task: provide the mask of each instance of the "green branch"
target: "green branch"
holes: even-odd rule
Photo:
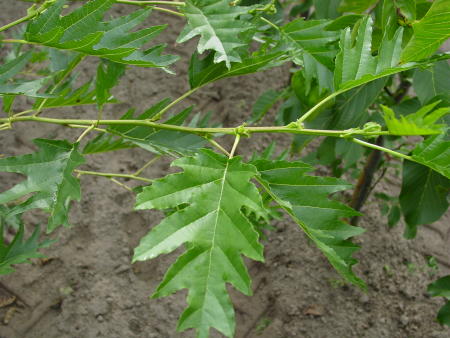
[[[15,26],[32,19],[37,16],[45,10],[56,1],[54,0],[47,0],[38,8],[36,8],[36,4],[32,5],[27,11],[27,15],[15,21],[0,27],[0,32],[4,31],[10,28]]]
[[[87,120],[83,119],[62,119],[42,117],[32,116],[26,116],[14,117],[8,118],[0,118],[0,123],[32,122],[36,122],[63,125],[76,125],[81,126],[102,125],[121,125],[146,126],[151,128],[178,131],[200,135],[220,133],[234,135],[236,134],[236,128],[201,128],[162,124],[146,120],[101,120],[91,119]],[[293,128],[285,126],[251,127],[240,126],[239,129],[242,134],[265,133],[285,133],[309,135],[339,137],[348,137],[351,131],[351,135],[367,136],[390,135],[389,131],[374,131],[374,132],[359,130],[325,130],[313,129]]]

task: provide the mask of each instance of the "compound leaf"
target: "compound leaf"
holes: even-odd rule
[[[49,232],[53,230],[60,225],[68,226],[68,213],[71,200],[79,200],[81,195],[80,190],[79,180],[72,176],[73,169],[85,162],[77,149],[78,145],[58,140],[35,139],[34,143],[39,147],[39,151],[32,154],[0,159],[0,171],[24,174],[28,178],[6,191],[0,193],[0,204],[11,202],[21,199],[25,201],[19,201],[17,205],[10,209],[9,215],[20,214],[28,210],[37,208],[42,209],[50,214],[47,228]]]
[[[450,180],[436,172],[430,168],[415,162],[408,161],[404,161],[403,166],[403,179],[401,192],[399,198],[402,211],[407,226],[405,233],[405,238],[414,238],[417,232],[417,227],[422,224],[432,223],[440,218],[446,211],[448,207],[447,197],[450,187]],[[446,162],[447,167],[449,162]]]
[[[364,232],[362,228],[351,226],[342,220],[359,214],[355,211],[335,200],[328,199],[329,194],[350,188],[348,184],[341,180],[329,177],[316,177],[305,174],[314,168],[301,162],[275,161],[260,160],[251,163],[257,167],[262,183],[270,193],[273,199],[285,209],[294,220],[325,255],[336,270],[348,281],[365,289],[365,283],[352,272],[352,267],[357,261],[351,256],[359,247],[348,240],[350,237],[358,235]]]
[[[182,10],[188,21],[186,26],[176,41],[182,43],[189,40],[198,35],[201,36],[199,41],[197,51],[201,54],[206,50],[215,50],[214,63],[224,62],[229,70],[232,62],[241,62],[241,58],[237,49],[248,44],[241,38],[241,34],[254,27],[248,22],[238,18],[243,15],[247,15],[248,8],[241,6],[232,6],[228,0],[187,0],[185,5]]]
[[[197,337],[206,338],[212,326],[228,337],[233,336],[235,327],[233,308],[226,289],[226,283],[230,283],[240,291],[247,295],[251,294],[250,278],[240,254],[259,261],[263,261],[263,248],[258,239],[258,234],[252,225],[242,212],[242,208],[254,212],[257,217],[266,215],[258,190],[249,180],[257,175],[256,169],[251,165],[242,163],[239,157],[230,159],[203,148],[195,157],[184,157],[173,162],[173,165],[183,168],[183,172],[170,175],[156,181],[137,195],[137,209],[163,209],[175,208],[179,210],[166,218],[141,240],[140,245],[135,249],[134,261],[150,259],[164,253],[168,253],[186,243],[186,250],[171,267],[153,297],[166,296],[176,291],[186,288],[190,291],[187,300],[188,306],[180,318],[178,329],[196,328],[198,332]]]
[[[422,19],[412,24],[414,32],[414,34],[402,53],[401,58],[402,63],[424,59],[433,54],[446,40],[450,38],[450,1],[446,0],[435,0],[426,14]]]
[[[35,229],[32,235],[26,240],[24,240],[24,226],[21,224],[14,238],[9,245],[7,244],[3,236],[4,232],[4,227],[2,223],[0,226],[0,275],[3,275],[11,273],[15,271],[10,265],[30,262],[29,259],[34,258],[45,257],[36,250],[48,246],[53,241],[46,241],[39,243],[38,241],[40,232],[38,225]]]
[[[158,45],[146,50],[141,50],[142,46],[151,40],[163,30],[166,26],[155,26],[132,32],[130,30],[144,21],[150,13],[151,9],[143,9],[107,22],[102,22],[104,14],[115,2],[114,0],[92,0],[65,16],[61,16],[61,12],[67,0],[58,0],[43,13],[30,22],[25,33],[25,40],[54,48],[75,51],[104,58],[114,62],[145,67],[159,67],[165,69],[169,65],[177,60],[177,56],[161,55],[164,45]]]

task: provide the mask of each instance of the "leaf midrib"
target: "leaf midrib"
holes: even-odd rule
[[[224,189],[226,178],[228,171],[229,165],[229,161],[227,161],[222,178],[221,187],[219,196],[218,203],[216,210],[216,217],[214,225],[214,229],[213,234],[211,240],[211,246],[209,254],[209,259],[208,270],[206,280],[206,284],[205,293],[203,297],[203,305],[204,303],[205,298],[209,291],[209,281],[211,274],[212,261],[212,257],[215,245],[216,234],[221,206]],[[202,312],[201,321],[203,322],[204,313],[202,307]]]

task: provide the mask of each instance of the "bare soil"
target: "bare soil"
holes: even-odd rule
[[[367,231],[355,241],[362,245],[356,270],[368,284],[369,291],[365,294],[353,286],[345,284],[320,252],[307,239],[297,226],[286,218],[276,222],[276,230],[267,234],[264,264],[247,261],[253,281],[254,296],[246,297],[230,289],[236,310],[237,328],[236,337],[286,338],[291,337],[364,337],[371,338],[418,337],[443,338],[450,337],[450,329],[439,326],[433,319],[443,302],[429,297],[426,292],[427,284],[450,271],[450,214],[446,215],[440,222],[420,229],[418,237],[410,242],[402,238],[403,224],[389,231],[385,219],[380,213],[378,201],[372,197],[365,205],[360,223]],[[72,228],[58,230],[50,236],[59,240],[44,252],[51,260],[18,266],[16,273],[0,278],[0,294],[16,295],[18,301],[0,310],[0,319],[7,315],[8,325],[0,324],[0,338],[88,338],[99,337],[118,338],[131,337],[148,338],[195,337],[193,332],[176,333],[176,322],[185,305],[186,292],[180,292],[167,298],[155,300],[148,297],[161,280],[167,268],[181,251],[143,263],[130,264],[132,252],[141,237],[161,220],[162,214],[153,211],[133,212],[134,197],[130,192],[104,178],[83,176],[81,180],[83,196],[81,202],[73,205],[71,216]],[[155,13],[147,23],[151,24],[170,23],[163,40],[169,41],[168,51],[179,55],[184,59],[175,65],[176,77],[154,69],[130,68],[114,94],[124,103],[110,107],[107,116],[117,118],[132,106],[141,111],[165,97],[179,97],[187,88],[187,59],[195,44],[177,46],[174,42],[182,24],[177,18]],[[243,122],[259,94],[270,88],[276,89],[284,86],[288,78],[288,68],[284,67],[255,75],[227,80],[209,86],[187,100],[185,105],[195,104],[199,112],[213,111],[215,120],[227,126],[236,126]],[[14,129],[0,134],[1,154],[8,156],[29,153],[35,150],[32,139],[40,137],[75,140],[81,131],[28,123],[15,125]],[[134,149],[90,157],[82,169],[115,172],[132,172],[148,161],[152,154]],[[242,143],[239,150],[244,156],[261,150],[276,138],[280,147],[289,144],[289,137],[265,135]],[[4,24],[22,16],[27,4],[11,0],[0,2],[0,23]],[[47,115],[82,117],[96,116],[92,106],[51,112]],[[394,194],[400,190],[400,179],[390,172],[387,179],[377,186],[376,191]],[[169,168],[170,159],[163,159],[145,171],[145,177],[160,177],[173,170]],[[29,229],[45,223],[45,215],[30,212],[25,218]],[[11,187],[20,177],[1,174],[0,191]],[[438,272],[427,266],[426,255],[436,256],[441,263]],[[90,59],[80,67],[81,74],[93,73],[96,60]],[[30,103],[24,100],[15,106],[16,111],[26,110]],[[116,14],[129,10],[118,6]],[[224,145],[229,146],[231,140],[224,139]],[[212,337],[222,337],[215,331]],[[135,182],[124,182],[132,187]]]

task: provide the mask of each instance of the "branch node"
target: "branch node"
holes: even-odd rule
[[[238,136],[250,137],[250,133],[247,129],[246,127],[247,123],[244,122],[243,124],[239,126],[234,129],[234,133],[237,137]]]
[[[299,121],[296,121],[292,122],[287,125],[286,124],[286,128],[294,129],[298,129],[301,130],[305,128],[304,123],[303,123]]]

